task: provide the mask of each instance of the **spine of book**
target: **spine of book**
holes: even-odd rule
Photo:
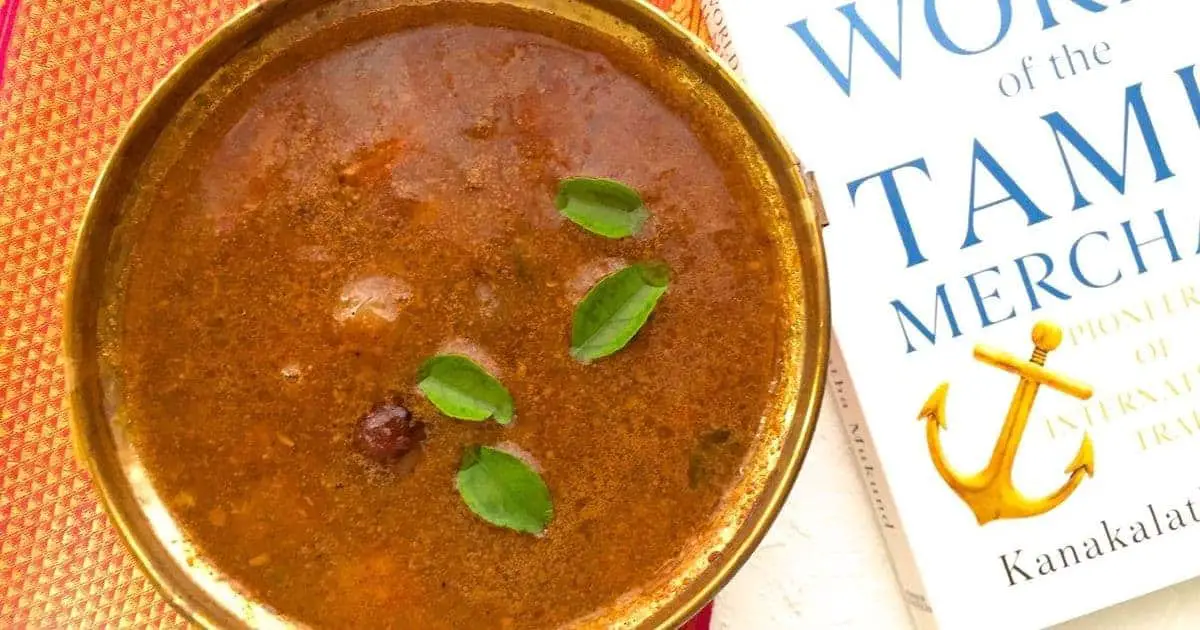
[[[831,345],[828,388],[849,439],[852,450],[892,562],[892,566],[915,624],[919,630],[937,630],[936,618],[926,597],[924,587],[890,489],[879,463],[877,452],[842,354],[835,337]]]
[[[739,69],[739,61],[725,21],[725,17],[720,6],[719,0],[701,0],[700,5],[701,14],[708,25],[714,50],[736,73]]]
[[[860,471],[860,475],[870,498],[899,584],[917,630],[938,630],[936,620],[925,594],[925,590],[908,541],[904,533],[890,489],[879,465],[878,456],[842,355],[835,338],[831,344],[830,365],[828,375],[828,389],[836,405]],[[701,0],[701,12],[709,27],[715,52],[736,72],[740,74],[739,61],[719,0]],[[798,167],[811,185],[816,185],[811,175],[797,162]]]

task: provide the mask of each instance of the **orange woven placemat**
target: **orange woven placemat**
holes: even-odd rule
[[[137,105],[182,56],[248,3],[244,0],[0,0],[0,211],[0,578],[0,628],[176,628],[185,624],[139,572],[100,509],[87,476],[71,455],[60,357],[62,300],[66,267],[80,213],[101,166]],[[708,38],[697,0],[651,0],[690,29]]]

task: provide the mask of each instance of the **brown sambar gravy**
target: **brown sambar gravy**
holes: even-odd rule
[[[263,603],[306,624],[326,628],[550,628],[585,618],[663,577],[715,515],[757,433],[780,362],[782,296],[770,238],[732,159],[663,97],[597,54],[534,33],[482,26],[446,25],[410,29],[346,45],[259,82],[218,105],[160,188],[139,193],[154,197],[129,256],[123,301],[119,375],[134,442],[184,532],[206,558]],[[588,366],[570,358],[569,339],[573,308],[597,279],[628,262],[661,259],[672,267],[672,285],[646,326],[625,349]],[[469,511],[453,486],[464,448],[476,444],[513,446],[535,461],[552,494],[555,516],[543,536],[533,536],[491,526]],[[469,355],[492,371],[515,398],[516,418],[511,426],[459,421],[441,415],[415,388],[416,370],[425,357],[447,351]],[[638,237],[613,241],[590,233],[560,216],[552,203],[559,179],[577,175],[612,177],[639,190],[654,216]],[[396,401],[424,426],[415,455],[385,464],[365,456],[355,435],[360,419],[383,401]]]

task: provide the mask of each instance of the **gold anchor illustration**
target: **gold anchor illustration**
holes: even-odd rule
[[[945,405],[949,383],[943,383],[933,393],[923,407],[918,418],[927,423],[927,440],[933,464],[945,482],[971,509],[980,525],[999,519],[1030,517],[1048,512],[1063,503],[1083,481],[1085,475],[1094,475],[1093,445],[1086,431],[1077,454],[1065,471],[1070,477],[1063,486],[1048,496],[1037,499],[1028,498],[1015,488],[1012,478],[1013,464],[1039,388],[1044,385],[1082,400],[1088,400],[1094,392],[1091,386],[1053,372],[1044,367],[1048,353],[1056,349],[1062,341],[1062,330],[1051,322],[1039,322],[1034,326],[1032,337],[1035,348],[1031,358],[1027,361],[1000,350],[981,345],[975,346],[974,357],[979,361],[1018,375],[1020,380],[1012,399],[1004,424],[988,464],[982,471],[968,476],[959,475],[947,464],[940,440],[940,431],[946,427]]]

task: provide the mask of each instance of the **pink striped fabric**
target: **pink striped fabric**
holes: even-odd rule
[[[6,0],[0,8],[0,86],[3,85],[6,71],[9,47],[11,41],[13,29],[16,21],[17,11],[21,0]]]

